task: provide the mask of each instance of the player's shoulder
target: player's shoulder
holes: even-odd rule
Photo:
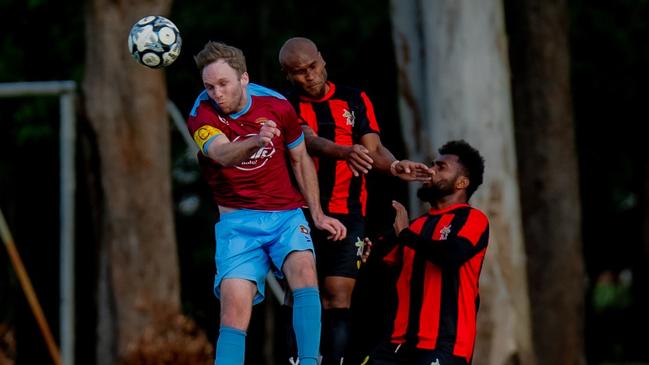
[[[365,93],[362,89],[357,87],[344,84],[340,84],[336,83],[335,86],[336,95],[340,98],[357,98],[361,96],[361,95]]]
[[[264,86],[257,84],[253,83],[249,83],[247,87],[248,92],[252,97],[263,98],[279,102],[286,102],[286,97],[280,93],[274,90]]]
[[[209,97],[206,90],[202,91],[196,98],[193,105],[189,115],[191,118],[206,114],[217,114],[217,107],[213,103]]]
[[[486,214],[481,210],[480,209],[470,205],[467,205],[466,210],[466,214],[468,215],[467,219],[476,222],[480,222],[486,225],[490,224],[489,223],[489,220]]]
[[[459,217],[464,217],[463,219],[477,220],[488,221],[486,214],[481,210],[477,208],[472,205],[465,203],[461,203],[463,204],[458,204],[453,206],[449,208],[446,212],[451,213]]]
[[[202,126],[209,125],[213,126],[221,130],[225,130],[229,128],[227,119],[219,114],[219,108],[209,97],[206,91],[203,91],[196,99],[190,112],[187,124],[192,132],[201,128]]]
[[[248,91],[251,97],[253,98],[257,108],[272,108],[274,113],[284,114],[294,112],[293,107],[284,95],[272,89],[256,84],[250,83],[248,86]]]

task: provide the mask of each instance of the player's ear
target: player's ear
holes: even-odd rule
[[[249,76],[247,72],[243,72],[240,78],[240,80],[242,85],[246,87],[249,82]]]
[[[456,181],[456,188],[457,190],[461,190],[466,189],[469,185],[470,181],[469,181],[468,177],[464,176],[459,176],[457,180]]]

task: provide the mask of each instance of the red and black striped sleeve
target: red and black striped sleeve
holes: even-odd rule
[[[371,133],[379,133],[380,131],[376,116],[374,110],[373,104],[365,92],[360,91],[358,103],[359,112],[356,123],[354,125],[354,134],[359,138],[366,134]]]

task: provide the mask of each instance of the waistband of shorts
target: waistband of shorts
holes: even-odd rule
[[[256,210],[244,208],[234,208],[234,210],[228,211],[220,214],[221,219],[226,218],[233,218],[238,216],[247,215],[265,214],[278,213],[288,213],[297,211],[301,211],[301,208],[297,208],[285,210]]]

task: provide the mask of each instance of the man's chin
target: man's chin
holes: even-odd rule
[[[322,84],[316,84],[318,85],[314,85],[310,86],[304,90],[306,95],[311,98],[314,99],[319,99],[323,97],[324,95],[324,88]]]
[[[220,110],[225,114],[231,114],[233,112],[232,108],[230,108],[227,106],[225,106],[219,105]]]

